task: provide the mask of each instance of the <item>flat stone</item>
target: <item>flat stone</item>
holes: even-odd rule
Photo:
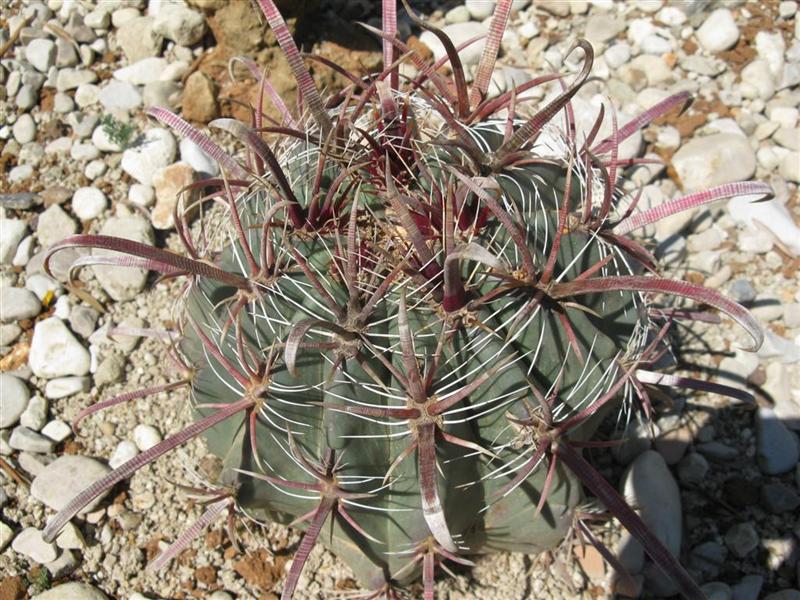
[[[703,455],[695,452],[691,452],[682,458],[678,465],[678,477],[682,484],[698,484],[704,481],[710,469],[710,465]]]
[[[59,70],[56,82],[56,89],[60,92],[64,92],[69,90],[76,89],[83,84],[91,84],[98,80],[95,72],[87,69],[73,68],[65,68]]]
[[[0,403],[0,428],[9,428],[16,424],[28,405],[30,397],[30,393],[24,382],[20,379],[9,374],[0,372]]]
[[[42,428],[41,433],[47,437],[58,443],[62,442],[72,435],[72,429],[66,422],[59,420],[54,420],[49,422]]]
[[[8,287],[4,287],[0,289],[0,322],[7,322],[31,319],[38,315],[41,310],[41,304],[38,298],[32,292],[24,288]]]
[[[71,522],[68,522],[57,536],[55,542],[58,547],[62,549],[68,549],[83,550],[87,546],[83,535],[78,527]]]
[[[139,143],[124,151],[121,164],[122,169],[140,183],[148,185],[152,185],[154,175],[158,170],[168,166],[173,162],[177,151],[177,145],[173,136],[168,130],[161,128],[154,128],[146,131]]]
[[[102,287],[115,301],[123,301],[133,299],[145,286],[148,271],[142,269],[124,268],[113,266],[98,265],[92,267],[95,276]],[[151,226],[145,219],[135,216],[113,217],[106,221],[100,230],[101,235],[113,236],[131,240],[144,244],[153,245],[154,238]],[[93,254],[101,256],[112,256],[118,253],[108,250],[94,250]]]
[[[67,328],[61,320],[55,317],[51,317],[38,322],[35,327],[29,355],[29,364],[33,372],[39,377],[47,379],[75,375],[81,376],[89,373],[90,361],[89,353]]]
[[[55,587],[31,598],[31,600],[108,600],[108,596],[101,591],[94,587],[84,583],[70,582]]]
[[[679,149],[672,158],[672,163],[686,190],[690,192],[702,190],[719,185],[749,179],[756,171],[756,156],[747,139],[737,134],[720,133],[704,137],[693,139]]]
[[[57,559],[44,565],[53,579],[61,579],[71,574],[78,566],[79,562],[74,552],[67,550],[60,553]]]
[[[758,600],[759,596],[764,580],[763,576],[759,575],[747,575],[740,580],[736,585],[732,586],[732,600]]]
[[[762,406],[758,411],[756,420],[757,440],[757,452],[759,467],[767,475],[779,475],[793,470],[800,459],[800,443],[797,436],[788,429],[772,409]]]
[[[76,222],[58,205],[52,205],[40,214],[36,230],[36,234],[42,247],[46,248],[77,232],[78,227]]]
[[[102,87],[98,95],[98,100],[106,110],[113,111],[113,110],[130,111],[142,105],[142,97],[135,85],[128,82],[111,80],[105,87]]]
[[[162,441],[161,433],[154,427],[149,425],[139,424],[133,429],[133,439],[138,449],[143,452],[153,447]]]
[[[146,57],[126,67],[115,70],[113,73],[115,79],[137,85],[144,85],[148,83],[161,80],[163,72],[168,67],[168,60],[158,57]]]
[[[14,533],[12,529],[4,522],[0,521],[0,552],[2,552],[14,538]]]
[[[52,452],[55,445],[53,441],[37,432],[22,426],[18,426],[13,429],[8,443],[11,448],[22,451],[44,454]]]
[[[20,424],[23,426],[35,431],[39,431],[43,428],[47,421],[48,403],[46,399],[40,396],[34,396],[30,400],[26,409],[20,417]]]
[[[94,187],[82,187],[77,190],[73,196],[72,203],[73,211],[77,217],[83,221],[86,221],[94,219],[101,215],[108,205],[108,201],[104,192]]]
[[[44,393],[45,397],[54,400],[61,398],[66,398],[82,392],[88,392],[91,387],[91,378],[87,377],[58,377],[47,382],[44,389]]]
[[[154,32],[182,46],[190,46],[200,41],[205,33],[206,25],[203,14],[178,4],[163,4],[156,15],[153,27]]]
[[[156,202],[151,215],[151,222],[156,229],[162,230],[174,228],[174,211],[179,199],[179,193],[187,186],[193,183],[196,179],[194,170],[187,163],[177,162],[157,171],[153,176],[152,181],[155,192]],[[184,206],[190,205],[194,195],[190,192],[185,192]]]
[[[739,38],[739,29],[730,10],[723,8],[712,11],[695,34],[701,46],[709,52],[714,53],[730,49],[735,45]]]
[[[42,537],[42,531],[32,527],[27,527],[20,532],[13,540],[12,545],[13,550],[30,558],[40,564],[48,563],[56,559],[58,554],[57,550],[54,544],[45,542]]]
[[[154,31],[154,24],[155,18],[151,16],[139,16],[138,11],[135,17],[131,18],[118,28],[116,33],[118,42],[129,63],[132,64],[149,57],[155,57],[159,55],[164,39],[162,35]]]
[[[725,534],[725,543],[732,553],[739,558],[743,558],[749,554],[759,546],[761,540],[759,535],[752,523],[747,522],[733,524]]]
[[[110,472],[109,467],[95,459],[78,455],[62,455],[46,467],[43,472],[34,479],[30,489],[31,495],[52,509],[58,511],[64,508],[69,502],[74,497],[84,489]],[[85,514],[95,509],[110,490],[109,488],[78,513]]]
[[[50,68],[55,64],[56,54],[56,44],[52,40],[44,38],[31,40],[25,48],[25,56],[29,63],[38,71],[42,73],[47,73]]]
[[[127,440],[123,440],[117,444],[113,453],[109,460],[109,464],[112,469],[116,469],[138,455],[139,451],[135,443]]]
[[[761,493],[761,499],[766,509],[772,513],[777,514],[793,511],[800,506],[800,495],[792,488],[781,482],[770,482],[762,486]]]
[[[24,238],[27,231],[27,225],[23,220],[14,219],[0,218],[0,264],[10,264],[16,253],[17,248],[22,239]],[[5,202],[0,202],[0,206],[6,206]]]
[[[652,450],[648,450],[638,456],[625,473],[622,484],[623,494],[629,505],[637,507],[637,511],[644,522],[674,556],[680,553],[682,513],[680,494],[677,484],[660,454]],[[621,562],[631,574],[639,573],[644,565],[644,550],[638,542],[625,531],[617,554]]]

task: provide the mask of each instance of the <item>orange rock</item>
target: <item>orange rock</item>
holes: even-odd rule
[[[154,228],[162,230],[174,227],[173,213],[178,201],[178,196],[181,190],[195,181],[196,175],[192,168],[185,162],[177,162],[156,172],[153,178],[156,200],[151,216],[151,221]],[[195,192],[184,192],[183,207],[190,205],[196,194]]]

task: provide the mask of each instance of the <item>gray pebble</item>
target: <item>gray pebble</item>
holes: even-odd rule
[[[8,428],[16,424],[28,405],[30,394],[27,387],[23,381],[13,376],[6,373],[0,373],[0,389],[3,391],[0,394],[0,428]]]
[[[43,428],[47,421],[48,403],[46,399],[40,396],[34,396],[30,400],[26,409],[20,417],[20,424],[23,426],[35,431],[39,431]]]
[[[749,554],[758,547],[760,540],[758,533],[752,523],[748,522],[744,522],[735,524],[729,528],[725,535],[725,543],[732,553],[739,558],[743,558]]]
[[[78,455],[62,455],[50,464],[46,468],[33,482],[30,489],[32,496],[54,510],[60,510],[65,507],[70,500],[89,485],[106,475],[110,469],[106,465],[95,459]],[[109,489],[84,508],[79,514],[86,514],[96,508]]]
[[[26,427],[18,426],[12,430],[9,442],[10,447],[16,450],[39,453],[49,453],[53,451],[55,444],[52,440]]]
[[[760,575],[747,575],[740,580],[737,584],[732,587],[732,600],[758,600],[759,595],[763,584],[764,578]]]
[[[754,301],[758,293],[750,281],[746,279],[738,279],[733,281],[729,288],[729,293],[737,302],[745,304]]]
[[[0,321],[4,322],[15,321],[19,321],[32,318],[38,315],[42,308],[40,300],[44,296],[38,297],[32,289],[19,288],[13,287],[5,287],[0,290]]]
[[[767,475],[779,475],[793,470],[800,459],[800,444],[796,435],[785,426],[772,409],[765,407],[759,407],[756,419],[757,441],[757,452],[759,467]]]
[[[761,487],[761,498],[767,510],[775,514],[778,514],[794,510],[800,506],[800,495],[792,488],[780,482],[770,482]]]
[[[57,557],[58,552],[54,544],[45,542],[42,538],[42,531],[32,527],[27,527],[18,534],[14,539],[12,543],[12,549],[17,552],[29,557],[39,564],[44,564],[54,561]]]

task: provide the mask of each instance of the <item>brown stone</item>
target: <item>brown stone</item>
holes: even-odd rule
[[[156,202],[151,215],[151,221],[154,228],[162,230],[171,229],[174,225],[174,209],[178,202],[178,196],[181,190],[195,181],[195,173],[187,163],[177,162],[162,169],[155,173],[153,180]],[[185,192],[183,207],[190,205],[195,195],[193,192]]]
[[[188,76],[182,97],[182,114],[186,120],[207,123],[219,116],[219,105],[217,99],[218,90],[214,81],[202,72],[197,71]]]
[[[17,600],[23,597],[25,592],[25,586],[21,576],[9,576],[0,581],[0,600]]]

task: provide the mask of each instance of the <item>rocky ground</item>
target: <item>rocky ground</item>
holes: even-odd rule
[[[280,92],[292,97],[295,84],[251,6],[243,0],[32,0],[0,3],[0,403],[0,598],[79,599],[274,598],[299,537],[282,527],[241,524],[244,552],[237,552],[217,527],[162,573],[145,572],[145,564],[201,511],[175,484],[197,485],[213,479],[216,466],[199,441],[139,472],[90,509],[51,544],[41,541],[41,527],[64,502],[88,483],[187,424],[190,417],[182,390],[157,394],[70,425],[81,409],[100,399],[176,380],[162,342],[141,334],[171,328],[177,283],[156,281],[145,272],[97,267],[81,273],[70,294],[66,288],[70,252],[56,256],[53,279],[43,272],[43,249],[77,231],[118,235],[164,247],[179,247],[171,217],[177,189],[217,172],[217,166],[194,145],[143,117],[146,106],[170,106],[199,126],[220,115],[244,115],[240,102],[256,102],[255,85],[242,70],[227,71],[230,57],[247,54],[271,66],[271,80]],[[646,232],[668,270],[720,290],[752,308],[767,332],[767,342],[756,355],[738,350],[743,335],[729,322],[713,327],[697,325],[679,331],[676,359],[682,372],[746,388],[757,396],[757,407],[706,394],[665,397],[652,428],[609,423],[609,435],[625,435],[626,444],[593,458],[629,496],[657,533],[669,541],[713,600],[800,599],[800,440],[800,291],[797,286],[800,263],[800,128],[800,22],[797,2],[613,0],[519,0],[503,45],[503,67],[492,83],[496,92],[548,69],[575,72],[577,57],[564,55],[578,36],[595,45],[594,80],[573,101],[579,127],[588,130],[605,96],[616,106],[620,124],[671,93],[688,89],[696,100],[685,114],[661,120],[623,148],[624,154],[657,156],[665,163],[629,172],[629,186],[644,186],[642,205],[655,206],[684,192],[749,178],[770,182],[776,199],[754,205],[740,199],[672,218]],[[477,568],[438,583],[441,598],[596,598],[608,595],[610,573],[591,549],[568,548],[544,557],[505,555],[479,559]],[[366,73],[381,63],[377,44],[349,23],[376,18],[374,2],[326,0],[313,25],[290,21],[304,43],[351,69]],[[458,42],[484,32],[492,1],[411,2]],[[300,598],[348,597],[356,587],[347,570],[327,553],[315,550],[301,582]],[[669,585],[631,548],[622,553],[647,597],[669,597]],[[596,532],[615,550],[628,544],[613,522]],[[444,50],[427,32],[410,43],[438,57]],[[340,86],[337,76],[318,68],[314,76],[322,87]],[[474,67],[480,51],[466,50],[461,58]],[[300,14],[308,2],[284,2]],[[403,37],[419,35],[404,20]]]

